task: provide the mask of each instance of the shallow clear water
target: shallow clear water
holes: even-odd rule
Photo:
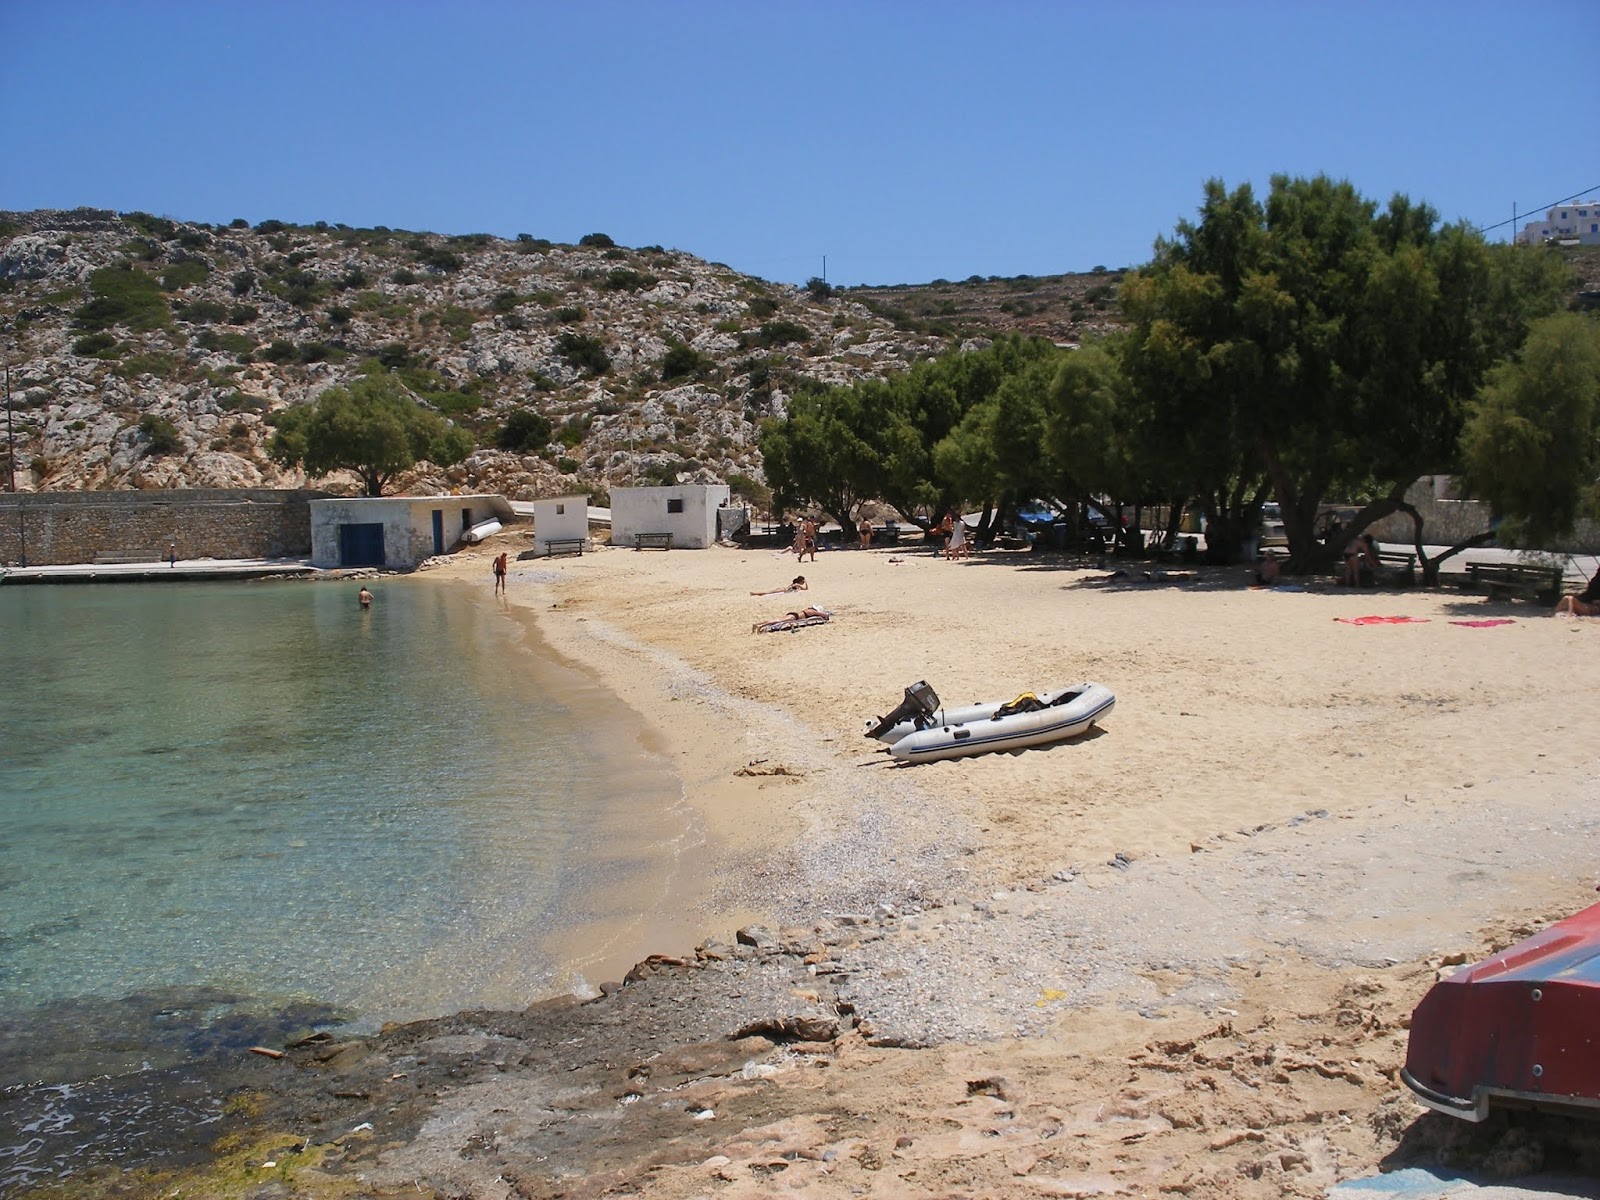
[[[50,1031],[104,1023],[110,1045],[176,1011],[190,1030],[242,1005],[313,1021],[326,1005],[366,1025],[475,1007],[518,1007],[575,982],[546,947],[595,912],[594,891],[617,887],[676,836],[675,786],[621,726],[596,729],[604,698],[525,645],[519,624],[465,588],[428,581],[381,581],[371,611],[357,609],[354,583],[258,583],[0,588],[0,1043],[11,1052],[0,1082],[78,1076]]]

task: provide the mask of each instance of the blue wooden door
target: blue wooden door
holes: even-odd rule
[[[443,533],[443,509],[432,510],[433,555],[443,555],[445,549]]]
[[[383,523],[346,523],[339,526],[340,546],[340,566],[347,567],[385,566]]]

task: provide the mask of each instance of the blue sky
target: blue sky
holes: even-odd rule
[[[627,245],[663,244],[773,280],[800,282],[824,271],[834,284],[889,283],[1127,266],[1148,260],[1154,238],[1194,211],[1207,177],[1266,188],[1273,172],[1343,176],[1375,200],[1403,191],[1454,218],[1489,226],[1584,190],[1600,196],[1600,136],[1591,89],[1600,51],[1600,4],[1446,3],[1049,3],[833,2],[643,3],[342,2],[0,0],[0,209],[94,206],[221,223],[237,217],[573,240],[600,231]]]

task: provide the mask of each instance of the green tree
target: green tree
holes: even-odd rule
[[[521,408],[510,414],[498,433],[497,444],[500,448],[522,453],[542,451],[550,440],[553,428],[549,419],[533,409]]]
[[[1600,319],[1566,312],[1534,323],[1519,356],[1496,367],[1473,404],[1462,435],[1462,454],[1469,485],[1501,515],[1532,540],[1569,532],[1579,515],[1600,516]]]
[[[445,466],[462,460],[474,448],[470,434],[416,402],[392,375],[371,373],[344,387],[330,387],[310,403],[292,407],[280,414],[268,449],[273,460],[289,466],[302,465],[310,475],[322,475],[345,468],[359,474],[367,496],[379,496],[396,475],[423,459]]]
[[[1464,225],[1440,226],[1432,209],[1397,196],[1382,213],[1344,181],[1276,177],[1264,206],[1246,186],[1229,193],[1218,180],[1208,183],[1198,222],[1181,222],[1173,239],[1159,241],[1154,262],[1125,281],[1120,297],[1133,326],[1123,364],[1148,423],[1147,447],[1201,502],[1208,516],[1210,554],[1228,558],[1257,523],[1260,504],[1270,490],[1281,504],[1294,563],[1307,567],[1338,553],[1344,540],[1383,515],[1405,508],[1404,491],[1419,475],[1453,463],[1465,406],[1491,365],[1519,344],[1529,318],[1552,311],[1561,294],[1561,269],[1550,254],[1525,248],[1491,247]],[[1316,542],[1316,517],[1326,495],[1376,497],[1334,543]]]

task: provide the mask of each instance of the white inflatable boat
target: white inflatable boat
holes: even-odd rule
[[[906,689],[906,702],[870,727],[866,734],[886,743],[895,759],[916,763],[1048,744],[1081,735],[1112,712],[1116,696],[1104,685],[1085,682],[1041,693],[1026,693],[1012,701],[975,704],[957,708],[939,708],[937,695],[923,682]]]
[[[502,528],[501,522],[495,518],[474,525],[467,529],[462,536],[464,541],[469,544],[476,544],[491,536],[500,532]]]

